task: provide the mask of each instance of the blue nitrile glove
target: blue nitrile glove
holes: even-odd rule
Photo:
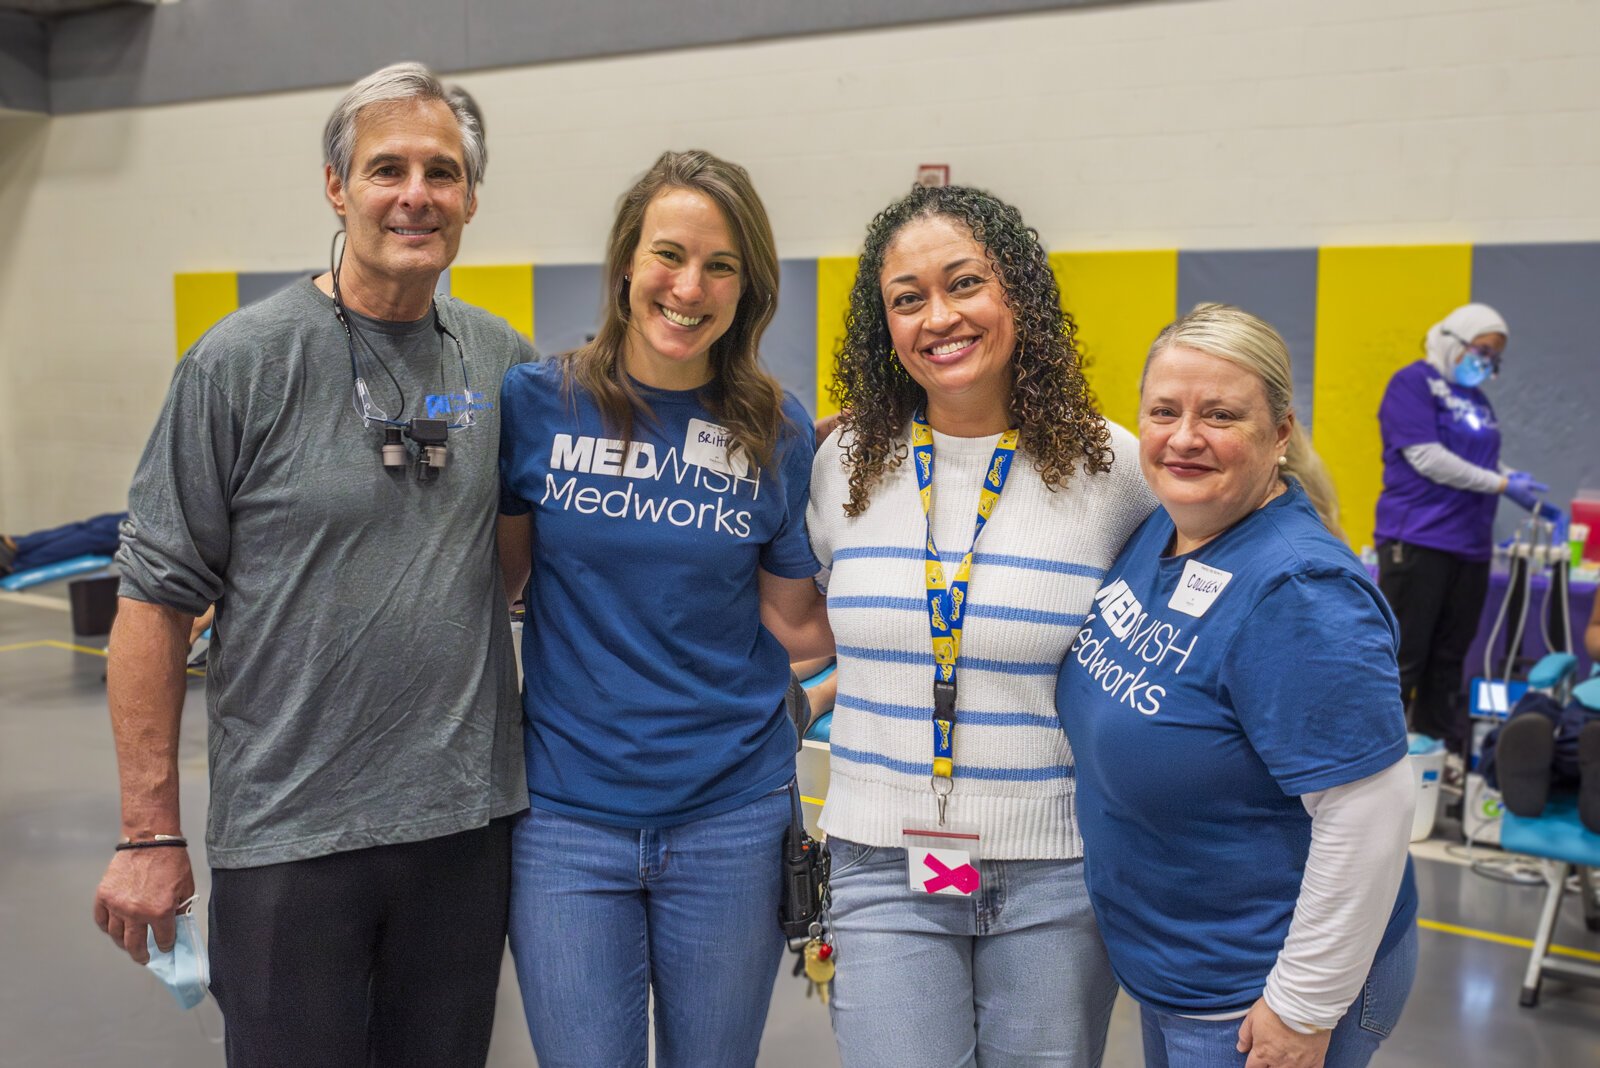
[[[1537,514],[1539,518],[1552,524],[1554,541],[1564,543],[1567,539],[1567,520],[1565,514],[1559,507],[1549,502],[1544,502],[1538,506]]]
[[[1549,486],[1535,480],[1528,472],[1514,471],[1508,474],[1506,487],[1503,492],[1505,496],[1526,510],[1532,511],[1538,503],[1538,496],[1548,491]]]

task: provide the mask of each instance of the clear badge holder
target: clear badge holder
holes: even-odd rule
[[[906,852],[908,887],[912,893],[969,898],[979,890],[980,882],[981,839],[976,825],[953,823],[940,824],[906,821],[902,831],[902,844]]]

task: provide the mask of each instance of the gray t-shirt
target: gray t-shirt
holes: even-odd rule
[[[474,828],[527,806],[513,649],[494,551],[498,494],[499,390],[505,370],[534,356],[531,346],[497,317],[447,297],[436,298],[437,313],[410,325],[358,319],[357,359],[374,401],[395,419],[434,415],[454,420],[470,404],[475,425],[449,432],[447,468],[428,484],[380,463],[381,428],[365,426],[353,406],[350,355],[332,303],[308,278],[219,322],[179,363],[160,417],[135,474],[120,551],[121,595],[195,614],[217,604],[207,675],[211,796],[207,836],[208,862],[218,868],[251,867],[385,844],[422,840]]]

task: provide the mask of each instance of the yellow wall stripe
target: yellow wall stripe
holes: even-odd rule
[[[176,356],[179,360],[207,330],[219,320],[239,307],[237,272],[204,272],[200,273],[179,273],[174,276],[174,292]]]
[[[534,336],[535,304],[533,266],[529,264],[486,266],[452,266],[449,283],[452,296],[501,316],[515,329],[530,339]]]
[[[1088,363],[1086,374],[1105,417],[1135,431],[1137,424],[1138,386],[1147,349],[1158,332],[1176,317],[1178,252],[1174,249],[1130,252],[1058,252],[1049,257],[1060,288],[1063,305],[1077,323],[1079,349]]]
[[[1382,483],[1382,448],[1375,415],[1392,372],[1422,356],[1421,341],[1428,327],[1471,297],[1471,247],[1467,245],[1427,246],[1321,248],[1319,252],[1314,375],[1314,445],[1327,466],[1339,493],[1341,522],[1354,548],[1371,544],[1376,502]]]
[[[849,306],[850,293],[855,281],[858,259],[853,257],[824,257],[817,260],[816,337],[817,369],[816,409],[818,417],[838,413],[839,407],[828,394],[828,388],[834,378],[834,361],[837,350],[845,335],[845,316]]]

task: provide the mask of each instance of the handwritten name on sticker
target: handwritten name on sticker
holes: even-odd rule
[[[688,424],[683,454],[686,461],[720,473],[742,478],[747,476],[749,471],[749,459],[743,452],[736,450],[729,454],[729,447],[732,443],[732,435],[727,429],[704,420],[691,418]]]
[[[1233,577],[1232,573],[1192,560],[1188,560],[1177,587],[1168,603],[1168,607],[1197,618],[1204,615]]]

